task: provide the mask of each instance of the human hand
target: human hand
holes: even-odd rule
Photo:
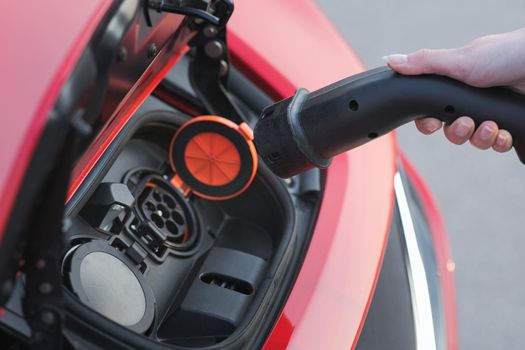
[[[385,59],[390,68],[401,74],[409,75],[430,74],[444,75],[477,87],[509,86],[525,93],[525,28],[516,31],[478,38],[462,48],[439,50],[432,50],[424,49],[408,55],[399,54],[386,56]],[[497,124],[493,121],[485,121],[477,127],[471,118],[465,116],[459,118],[451,124],[444,126],[444,132],[448,140],[456,144],[462,144],[469,140],[476,148],[487,149],[491,147],[498,152],[506,152],[512,148],[512,136],[507,130],[499,129]],[[430,134],[441,128],[444,124],[439,120],[428,116],[415,121],[418,130],[425,134]]]

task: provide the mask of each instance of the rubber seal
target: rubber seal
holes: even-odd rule
[[[308,160],[316,167],[324,169],[331,165],[332,159],[325,159],[315,152],[307,137],[300,118],[301,109],[309,94],[308,90],[300,87],[295,93],[290,103],[287,108],[287,118],[294,141],[299,149]]]

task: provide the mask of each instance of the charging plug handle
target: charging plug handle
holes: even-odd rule
[[[255,142],[258,153],[274,173],[284,178],[298,174],[314,167],[325,168],[329,165],[332,157],[356,147],[385,134],[402,125],[422,116],[433,116],[449,124],[461,116],[470,116],[475,122],[476,126],[487,120],[495,121],[501,129],[507,129],[513,136],[514,146],[520,160],[525,164],[525,96],[510,89],[502,87],[484,88],[477,88],[447,77],[432,75],[407,76],[398,74],[386,67],[381,67],[352,76],[310,93],[304,89],[299,89],[293,96],[268,107],[263,111],[254,131]]]

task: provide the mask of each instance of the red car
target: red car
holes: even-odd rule
[[[96,0],[80,2],[57,0],[49,2],[12,2],[0,13],[2,58],[0,69],[3,87],[0,171],[1,200],[0,297],[3,306],[0,324],[2,348],[75,349],[263,348],[268,349],[457,349],[453,268],[443,225],[431,195],[390,134],[334,159],[330,169],[310,171],[287,180],[279,179],[260,163],[251,187],[235,198],[206,198],[175,181],[176,171],[169,162],[172,137],[180,126],[198,115],[215,115],[253,126],[264,106],[293,94],[298,86],[313,90],[364,69],[357,56],[311,0],[235,1],[235,10],[230,0],[147,1],[129,0]]]

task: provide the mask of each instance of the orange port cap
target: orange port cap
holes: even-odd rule
[[[239,125],[225,118],[216,116],[201,116],[192,119],[181,126],[174,136],[170,146],[170,160],[172,169],[185,185],[190,188],[192,192],[204,198],[215,200],[222,200],[232,198],[242,193],[251,183],[255,176],[257,168],[257,156],[253,140],[253,133],[250,127],[245,123]]]

